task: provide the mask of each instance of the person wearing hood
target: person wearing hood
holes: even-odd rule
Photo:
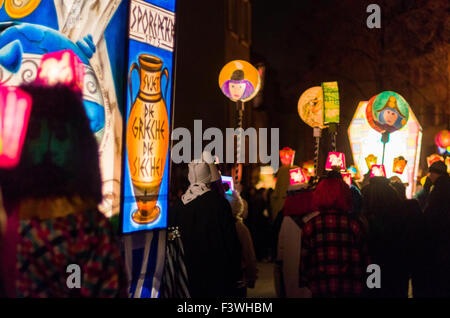
[[[235,296],[238,282],[241,278],[241,249],[230,205],[225,197],[210,189],[211,177],[211,171],[209,165],[204,162],[190,162],[188,177],[190,185],[186,192],[177,200],[169,213],[172,225],[178,226],[184,249],[184,261],[187,271],[189,292],[192,298],[205,297],[225,297]]]
[[[370,261],[368,254],[364,228],[359,219],[350,213],[352,206],[352,197],[350,188],[343,180],[340,172],[330,171],[326,177],[319,181],[312,198],[312,204],[320,213],[308,221],[303,227],[301,241],[301,253],[299,275],[299,287],[308,287],[312,294],[312,298],[321,297],[329,298],[340,297],[362,297],[365,289],[365,273]]]
[[[0,278],[3,284],[5,297],[49,298],[82,297],[128,297],[128,284],[124,263],[121,256],[120,243],[117,234],[108,219],[97,209],[102,200],[102,192],[97,142],[91,130],[82,101],[81,94],[64,85],[50,87],[30,84],[20,87],[32,97],[33,103],[27,132],[20,162],[14,169],[0,172],[0,185],[3,191],[5,223],[0,251]],[[79,272],[79,285],[69,276],[77,267]]]
[[[257,261],[251,235],[249,230],[243,221],[247,218],[248,212],[248,206],[246,201],[242,199],[239,193],[233,190],[231,195],[227,193],[226,197],[231,206],[233,215],[236,220],[236,231],[238,235],[242,250],[242,270],[243,272],[242,279],[239,286],[240,296],[246,297],[247,293],[247,288],[254,288],[257,277],[258,270],[257,267]]]

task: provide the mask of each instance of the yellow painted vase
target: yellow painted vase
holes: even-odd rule
[[[135,63],[131,66],[129,73],[129,86],[132,106],[128,120],[126,138],[129,169],[138,208],[132,215],[133,220],[139,224],[147,224],[155,221],[160,216],[160,208],[156,205],[165,167],[169,142],[169,132],[167,108],[161,92],[161,77],[166,75],[167,79],[164,98],[166,97],[169,80],[169,74],[166,68],[162,69],[163,63],[161,59],[153,55],[143,54],[139,56],[139,65]],[[140,77],[140,88],[134,103],[131,77],[133,70],[137,70]]]

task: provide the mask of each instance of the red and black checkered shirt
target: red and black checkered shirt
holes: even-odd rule
[[[332,211],[324,211],[305,224],[302,233],[302,246],[299,281],[300,287],[308,287],[311,291],[313,297],[354,297],[361,296],[364,290],[366,270],[368,264],[370,264],[365,237],[361,222],[353,216],[347,213]]]

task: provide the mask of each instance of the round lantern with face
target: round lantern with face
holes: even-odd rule
[[[233,101],[240,101],[245,102],[251,100],[258,93],[260,86],[260,77],[258,71],[248,62],[241,60],[236,60],[228,63],[222,69],[219,76],[219,85],[224,95]]]
[[[241,70],[235,70],[232,74],[231,79],[226,81],[222,86],[222,90],[225,95],[229,98],[234,101],[246,99],[253,94],[254,90],[252,83],[244,78],[244,72]]]
[[[394,92],[387,91],[379,94],[371,98],[368,103],[366,113],[368,121],[371,127],[380,132],[386,132],[391,133],[402,128],[407,123],[409,116],[409,106],[405,99],[400,95]]]

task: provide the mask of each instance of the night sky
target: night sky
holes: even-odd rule
[[[449,6],[447,1],[433,0],[429,1],[397,0],[375,2],[381,6],[381,29],[369,29],[366,24],[367,16],[366,7],[374,1],[324,1],[285,1],[280,2],[264,1],[252,1],[252,56],[255,62],[263,60],[269,69],[266,80],[268,93],[262,111],[266,111],[271,119],[269,125],[280,128],[280,147],[289,146],[297,150],[296,164],[312,158],[312,129],[301,121],[297,112],[297,101],[303,91],[326,81],[339,81],[341,116],[338,139],[338,150],[344,151],[351,162],[351,154],[347,134],[347,128],[359,101],[366,100],[384,90],[396,91],[407,99],[424,128],[424,150],[428,151],[427,141],[431,141],[438,126],[444,128],[448,123],[448,90],[449,72],[448,68]],[[445,118],[434,123],[434,115]]]

